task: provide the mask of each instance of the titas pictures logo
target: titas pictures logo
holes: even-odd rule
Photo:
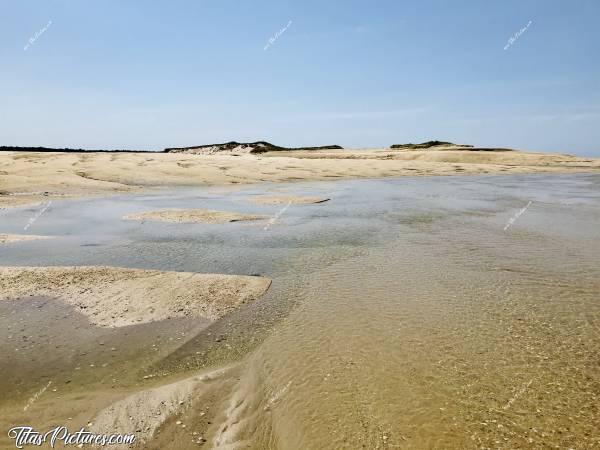
[[[58,443],[64,446],[76,446],[91,445],[100,446],[130,444],[135,443],[136,437],[132,434],[97,434],[87,431],[83,427],[79,430],[72,433],[64,426],[58,426],[43,433],[38,432],[30,426],[17,426],[10,429],[8,433],[8,437],[14,440],[16,448],[22,449],[26,446],[41,446],[47,443],[51,448],[55,448]]]

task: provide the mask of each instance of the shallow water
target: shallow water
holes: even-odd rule
[[[134,361],[140,369],[177,374],[239,361],[235,377],[212,398],[210,407],[220,412],[210,424],[189,411],[187,431],[161,430],[165,435],[188,434],[194,429],[207,437],[207,448],[589,448],[600,446],[600,281],[600,175],[523,175],[413,178],[255,186],[236,189],[180,189],[143,195],[54,203],[30,226],[28,233],[58,235],[56,239],[0,246],[0,265],[109,265],[170,270],[266,275],[275,280],[266,297],[207,327],[199,327],[181,343],[154,357]],[[264,222],[215,225],[140,223],[119,220],[123,214],[166,207],[196,207],[275,215],[285,206],[259,206],[248,201],[251,196],[276,193],[330,197],[331,201],[315,205],[289,206],[266,231]],[[40,207],[0,211],[0,232],[19,232]],[[23,391],[23,398],[39,388],[41,379]],[[9,325],[29,311],[25,305],[16,318],[3,317]],[[506,225],[530,202],[529,207],[505,230]]]

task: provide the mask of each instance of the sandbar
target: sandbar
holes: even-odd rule
[[[105,327],[117,327],[163,320],[178,317],[202,317],[213,321],[232,311],[244,303],[256,300],[268,290],[272,280],[264,277],[253,276],[210,274],[135,269],[101,266],[82,266],[78,267],[0,267],[0,300],[7,300],[30,296],[45,296],[58,298],[73,306],[95,325]]]
[[[314,197],[306,196],[297,196],[288,195],[284,196],[260,196],[250,199],[253,203],[270,205],[283,204],[292,204],[296,205],[305,204],[314,204],[326,202],[330,200],[329,198]]]
[[[51,238],[48,236],[31,235],[9,234],[0,234],[0,244],[8,244],[18,242],[46,239]]]
[[[255,215],[232,212],[200,209],[168,209],[164,210],[158,210],[124,215],[123,220],[150,221],[155,221],[177,223],[200,223],[215,224],[242,221],[248,221],[265,219],[267,217],[260,215]]]

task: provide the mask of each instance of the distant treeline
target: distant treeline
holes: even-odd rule
[[[232,150],[238,147],[247,148],[251,148],[250,153],[260,153],[274,151],[317,150],[324,150],[343,149],[343,147],[338,145],[331,145],[312,147],[284,147],[275,145],[265,141],[260,141],[249,143],[241,143],[234,141],[218,144],[210,144],[185,147],[167,148],[161,151],[145,150],[137,150],[117,149],[113,150],[97,149],[84,149],[36,147],[0,146],[0,151],[39,152],[91,153],[105,152],[106,153],[161,153],[180,152],[188,150],[197,150],[205,148],[211,148],[216,150],[216,152]],[[449,142],[439,141],[430,141],[418,144],[395,144],[390,146],[391,149],[426,149],[447,146],[455,146],[454,150],[487,151],[509,151],[512,149],[500,148],[481,148],[470,145],[462,144],[454,144]]]
[[[343,147],[336,145],[332,145],[316,147],[306,147],[288,148],[274,145],[264,141],[260,141],[251,143],[240,143],[232,141],[227,143],[202,145],[189,147],[167,148],[161,151],[143,150],[135,150],[117,149],[113,150],[97,149],[86,149],[35,147],[5,146],[0,146],[0,151],[42,152],[89,153],[106,152],[115,153],[113,152],[130,153],[144,153],[148,152],[161,153],[177,152],[184,150],[218,147],[221,150],[229,150],[239,146],[252,147],[256,147],[252,153],[259,153],[269,151],[315,150],[336,149],[343,149]]]
[[[149,150],[123,150],[119,149],[115,150],[101,150],[91,149],[93,150],[86,149],[58,148],[36,147],[29,147],[7,146],[0,146],[0,151],[13,151],[36,152],[64,152],[71,153],[94,152],[114,152],[133,153],[152,152]]]

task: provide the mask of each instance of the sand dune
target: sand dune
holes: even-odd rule
[[[340,145],[331,145],[316,147],[286,148],[265,141],[261,141],[246,143],[241,143],[234,141],[225,143],[193,146],[191,147],[169,148],[163,150],[168,153],[185,153],[203,155],[210,155],[218,153],[242,154],[247,153],[262,153],[271,151],[282,152],[286,152],[292,150],[305,150],[342,149]]]
[[[15,299],[27,296],[43,296],[56,297],[74,306],[94,324],[106,327],[116,327],[161,320],[172,317],[200,317],[216,320],[242,304],[259,298],[269,288],[271,280],[263,277],[158,271],[97,266],[93,267],[0,267],[0,299]]]

